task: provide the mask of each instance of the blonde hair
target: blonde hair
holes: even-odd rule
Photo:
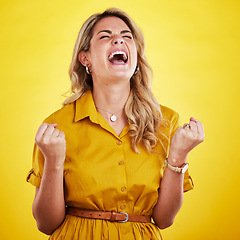
[[[90,47],[90,42],[93,33],[93,29],[97,22],[106,17],[113,16],[117,17],[123,20],[132,32],[136,44],[137,52],[137,64],[139,68],[139,71],[131,77],[130,84],[130,94],[125,106],[125,113],[130,124],[129,133],[131,138],[132,146],[135,152],[139,153],[138,144],[142,143],[149,152],[156,146],[158,139],[157,134],[162,118],[160,107],[151,90],[151,78],[152,70],[146,60],[144,52],[145,46],[143,34],[135,23],[130,18],[126,13],[119,9],[115,8],[111,8],[101,13],[95,14],[88,18],[81,28],[74,48],[72,60],[69,71],[71,82],[71,91],[73,95],[66,99],[63,104],[65,105],[75,101],[83,95],[87,91],[93,89],[93,85],[91,75],[87,74],[84,66],[78,61],[78,55],[80,51],[89,51]]]

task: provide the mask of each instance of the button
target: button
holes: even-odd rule
[[[122,210],[126,209],[126,205],[121,205],[120,208]]]
[[[123,143],[121,141],[117,141],[116,143],[117,145],[121,145]]]
[[[122,187],[121,190],[123,192],[127,191],[126,190],[126,187]]]
[[[125,163],[123,161],[119,161],[118,163],[119,165],[123,165]]]

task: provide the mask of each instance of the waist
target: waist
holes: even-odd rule
[[[66,214],[79,217],[85,218],[96,219],[107,220],[113,222],[123,222],[121,223],[128,222],[137,222],[150,223],[151,221],[151,216],[142,215],[138,215],[130,214],[123,212],[106,211],[90,210],[73,207],[67,207],[66,210]]]

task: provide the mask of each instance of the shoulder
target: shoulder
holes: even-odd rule
[[[160,138],[163,144],[164,144],[165,137],[167,137],[167,143],[165,144],[169,144],[169,140],[170,142],[174,134],[179,126],[179,114],[175,111],[172,109],[162,105],[160,105],[162,115],[162,119],[159,130],[160,134]]]
[[[71,103],[66,105],[54,112],[46,118],[43,122],[48,123],[58,123],[64,121],[73,121],[75,113],[75,102]]]
[[[161,105],[160,106],[160,107],[162,115],[162,119],[165,120],[169,121],[174,124],[174,123],[179,121],[179,114],[174,110],[165,106]]]

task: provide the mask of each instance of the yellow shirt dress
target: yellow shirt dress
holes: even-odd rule
[[[139,145],[140,154],[135,153],[132,148],[127,125],[123,130],[119,136],[115,132],[97,110],[96,110],[91,91],[89,91],[75,102],[65,106],[48,117],[44,122],[49,123],[57,123],[59,130],[64,131],[66,140],[66,157],[64,165],[64,189],[66,205],[88,209],[106,211],[125,212],[129,214],[142,215],[151,215],[158,198],[158,190],[163,176],[164,166],[164,162],[171,139],[178,127],[178,114],[167,107],[161,106],[163,117],[166,121],[160,128],[160,137],[162,144],[159,142],[155,148],[153,153],[148,153],[142,145]],[[112,222],[105,220],[88,219],[67,215],[64,222],[48,239],[53,240],[157,240],[162,239],[159,228],[153,223],[127,222],[126,223]],[[38,188],[40,187],[44,164],[44,158],[37,146],[35,144],[33,155],[33,166],[27,177],[27,181]],[[184,180],[184,192],[193,188],[193,182],[187,171]]]

